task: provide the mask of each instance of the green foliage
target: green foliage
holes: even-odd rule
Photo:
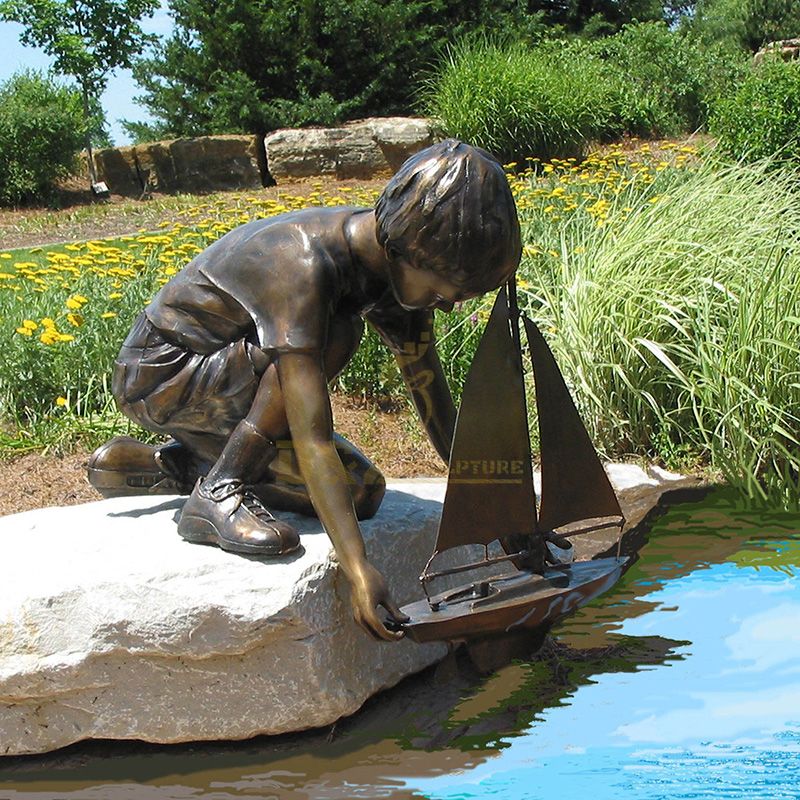
[[[532,49],[521,42],[501,43],[481,37],[465,39],[449,49],[443,62],[425,85],[422,95],[422,110],[437,119],[447,134],[483,147],[505,160],[519,160],[528,157],[547,158],[580,154],[588,141],[619,132],[620,87],[617,74],[605,69],[601,59],[583,47],[562,42],[546,43]]]
[[[543,10],[548,24],[561,26],[567,32],[578,33],[587,38],[607,36],[613,34],[623,26],[635,21],[656,21],[665,19],[665,4],[658,0],[627,0],[623,2],[616,0],[594,0],[590,3],[583,0],[547,0],[534,4]]]
[[[798,504],[800,496],[800,316],[800,197],[794,172],[772,171],[767,166],[700,162],[691,146],[642,146],[638,155],[615,146],[582,162],[558,161],[510,178],[522,224],[524,253],[518,276],[520,303],[547,337],[595,442],[607,456],[633,454],[661,460],[673,467],[709,465],[755,502]],[[6,418],[46,442],[68,436],[70,428],[83,434],[98,418],[115,425],[104,375],[133,317],[161,283],[191,254],[239,221],[248,201],[224,211],[227,223],[195,220],[196,230],[182,223],[170,233],[72,245],[59,252],[0,254],[0,349],[0,405]],[[443,364],[456,393],[471,359],[491,302],[491,297],[473,300],[451,314],[436,314],[437,335]],[[391,357],[372,334],[340,381],[351,394],[393,395],[403,391]],[[125,271],[126,248],[139,254]],[[45,316],[58,328],[50,344]],[[286,205],[274,203],[264,211],[278,214]],[[77,302],[82,320],[69,320]]]
[[[621,114],[625,128],[633,134],[662,136],[697,130],[706,123],[710,106],[714,98],[741,77],[745,69],[745,56],[717,45],[704,45],[695,37],[670,30],[664,22],[627,25],[618,35],[603,40],[597,49],[608,62],[621,70],[626,88],[621,92]]]
[[[374,114],[406,113],[413,103],[417,72],[429,66],[443,46],[454,36],[478,29],[518,31],[521,36],[536,37],[544,30],[542,12],[529,12],[515,0],[313,0],[242,0],[216,4],[207,0],[172,0],[175,33],[135,66],[134,74],[145,92],[140,100],[155,117],[158,136],[247,131],[261,134],[279,127],[331,122]]]
[[[717,136],[720,151],[733,159],[751,161],[763,158],[771,158],[773,164],[800,164],[800,130],[797,125],[800,120],[800,63],[769,59],[751,71],[735,92],[717,102],[710,123],[711,132]]]
[[[21,36],[23,44],[42,48],[54,61],[54,71],[62,75],[75,77],[82,90],[89,89],[91,95],[98,96],[102,93],[108,73],[118,67],[130,67],[131,57],[137,53],[147,38],[142,33],[137,21],[143,16],[151,16],[159,4],[157,0],[1,0],[0,5],[0,19],[21,24],[25,29]]]
[[[706,43],[721,42],[754,52],[768,42],[800,36],[800,2],[796,0],[698,0],[694,5],[694,13],[683,18],[683,25]]]
[[[35,72],[24,72],[16,74],[0,87],[0,204],[13,205],[46,200],[51,192],[54,181],[71,172],[75,165],[75,155],[80,148],[85,129],[80,99],[76,92],[59,85]]]
[[[746,69],[744,54],[704,45],[690,35],[672,31],[662,22],[628,24],[617,34],[598,41],[575,40],[543,41],[532,47],[520,41],[493,41],[485,37],[468,37],[448,50],[446,56],[425,83],[421,95],[422,111],[439,119],[446,133],[485,147],[507,159],[519,160],[528,156],[546,158],[579,154],[590,140],[608,140],[624,132],[649,136],[672,135],[704,126],[712,100],[743,75]]]
[[[596,441],[607,453],[634,452],[651,456],[653,448],[673,465],[678,455],[707,462],[753,501],[779,500],[796,505],[800,494],[800,390],[797,343],[800,338],[800,196],[793,173],[768,173],[763,165],[720,167],[710,162],[692,170],[658,169],[643,181],[617,162],[605,173],[622,175],[608,184],[597,183],[607,203],[604,217],[592,219],[585,205],[557,222],[536,203],[521,213],[528,242],[534,241],[520,271],[530,285],[521,296],[550,341]]]

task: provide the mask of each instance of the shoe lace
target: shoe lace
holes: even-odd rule
[[[239,479],[226,479],[215,482],[211,487],[204,487],[204,492],[218,503],[234,495],[235,501],[231,515],[242,505],[259,519],[271,521],[274,517],[257,496]]]

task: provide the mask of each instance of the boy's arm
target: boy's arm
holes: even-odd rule
[[[346,473],[334,445],[332,419],[326,379],[319,354],[301,352],[281,353],[277,362],[277,371],[294,448],[312,503],[335,548],[340,565],[351,585],[351,595],[355,620],[376,638],[390,640],[400,638],[402,633],[388,630],[376,610],[381,605],[397,623],[407,620],[391,598],[384,578],[368,561],[348,486]]]
[[[433,312],[428,309],[403,313],[402,319],[371,315],[367,317],[394,355],[418,415],[432,444],[445,463],[449,461],[456,416],[456,409],[441,364],[436,347],[433,326]]]

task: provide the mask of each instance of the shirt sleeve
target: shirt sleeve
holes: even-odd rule
[[[335,271],[324,253],[307,252],[297,259],[297,248],[291,248],[293,258],[285,262],[279,257],[266,264],[255,255],[239,259],[234,270],[217,270],[208,278],[236,298],[253,323],[259,348],[271,352],[323,352],[327,339],[329,320],[336,301]]]

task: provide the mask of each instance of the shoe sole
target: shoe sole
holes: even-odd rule
[[[299,548],[299,543],[287,551],[281,548],[269,547],[239,542],[232,542],[223,538],[212,523],[202,517],[182,515],[178,524],[178,533],[185,540],[192,543],[216,545],[225,551],[240,554],[270,556],[283,556],[293,552]]]
[[[160,473],[150,473],[146,472],[134,473],[97,469],[90,466],[87,470],[87,477],[90,484],[102,495],[107,498],[126,496],[151,495],[161,494],[165,495],[188,494],[188,492],[181,492],[175,481]]]

